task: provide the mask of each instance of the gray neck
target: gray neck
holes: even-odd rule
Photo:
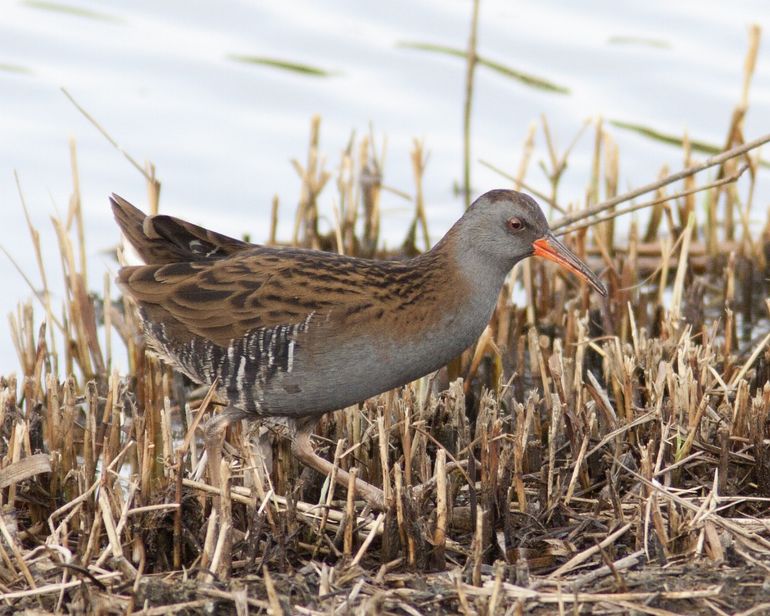
[[[480,252],[476,246],[463,246],[463,235],[450,232],[433,250],[417,258],[435,262],[427,268],[435,278],[428,286],[442,290],[442,299],[437,305],[437,313],[423,335],[415,338],[414,357],[438,367],[447,363],[476,341],[488,323],[496,305],[500,290],[511,267],[507,263],[494,266],[495,260]]]
[[[507,263],[495,267],[490,262],[490,258],[471,247],[466,250],[452,251],[452,256],[458,276],[465,286],[463,299],[458,304],[453,322],[449,325],[458,337],[458,344],[465,348],[474,342],[483,331],[490,319],[497,302],[500,291],[510,268]]]

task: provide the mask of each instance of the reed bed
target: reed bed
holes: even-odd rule
[[[746,96],[741,97],[721,153],[699,162],[684,141],[683,168],[624,196],[618,193],[620,152],[602,121],[593,122],[561,153],[545,119],[527,137],[519,167],[505,182],[531,191],[552,208],[555,229],[606,278],[611,295],[604,301],[542,261],[530,260],[513,269],[493,317],[478,343],[444,369],[407,386],[324,417],[316,432],[316,447],[337,466],[382,487],[390,507],[378,514],[327,478],[297,466],[287,444],[256,424],[244,424],[229,432],[221,493],[209,483],[200,427],[218,406],[212,391],[195,387],[147,352],[129,300],[114,299],[108,275],[92,292],[73,144],[73,195],[65,219],[54,219],[67,295],[62,307],[52,306],[36,228],[28,224],[42,279],[37,309],[27,302],[9,319],[20,371],[0,379],[0,607],[2,611],[165,614],[199,612],[293,614],[522,614],[526,613],[757,614],[770,609],[766,588],[770,564],[770,327],[767,281],[768,231],[748,222],[760,212],[753,200],[759,148],[770,136],[746,142],[742,130]],[[431,244],[421,189],[427,156],[421,142],[413,144],[414,188],[399,192],[385,184],[384,154],[369,136],[349,142],[334,173],[325,169],[320,152],[320,118],[313,118],[306,162],[294,162],[302,187],[291,244],[386,259],[413,254]],[[398,255],[378,252],[381,202],[395,191],[412,199],[415,215]],[[593,166],[583,204],[564,205],[559,194],[562,174],[575,147],[591,147]],[[526,181],[536,141],[546,144],[548,189],[536,192]],[[157,207],[160,186],[153,171],[131,161],[147,178],[153,208]],[[632,219],[621,231],[616,217],[644,207],[650,211],[644,226]],[[268,243],[279,244],[275,229],[283,208],[275,197]],[[322,232],[321,214],[331,201],[331,232]],[[125,353],[128,370],[114,370],[114,353]]]

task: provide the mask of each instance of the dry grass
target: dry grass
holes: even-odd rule
[[[3,610],[165,614],[211,610],[281,614],[503,614],[541,613],[748,614],[770,609],[764,588],[770,567],[770,322],[767,318],[767,234],[750,227],[758,141],[744,145],[740,104],[724,144],[729,153],[708,161],[718,172],[709,180],[695,180],[699,165],[685,146],[685,169],[626,196],[617,195],[619,151],[601,122],[593,124],[593,164],[585,207],[566,209],[559,228],[571,230],[566,239],[607,279],[611,297],[602,302],[546,263],[531,260],[516,267],[503,291],[493,318],[477,345],[445,369],[403,388],[323,418],[315,441],[323,455],[383,488],[391,508],[375,515],[328,479],[298,468],[286,444],[252,426],[231,431],[222,472],[221,524],[215,518],[199,431],[217,401],[146,355],[138,325],[126,301],[112,302],[107,276],[99,296],[89,292],[77,181],[66,219],[55,221],[67,294],[62,313],[51,305],[41,257],[43,322],[26,303],[10,320],[21,371],[0,381],[0,497],[0,595]],[[292,244],[362,255],[377,254],[383,182],[382,154],[368,137],[348,146],[335,175],[322,168],[317,119],[313,120],[307,163],[295,163],[303,185]],[[426,155],[418,141],[413,151],[415,217],[402,251],[410,255],[429,240],[421,187]],[[557,206],[560,178],[577,139],[562,154],[543,119],[549,187],[542,199]],[[631,223],[621,242],[614,221],[624,202],[651,192],[647,228]],[[333,232],[319,233],[319,194],[336,190]],[[513,185],[524,186],[537,132],[532,128]],[[129,371],[121,376],[111,368],[115,334],[127,350]],[[524,308],[512,302],[512,288],[522,282],[529,301]],[[153,173],[144,169],[155,201],[160,187]],[[271,243],[280,210],[275,199]],[[29,226],[38,256],[37,231]]]

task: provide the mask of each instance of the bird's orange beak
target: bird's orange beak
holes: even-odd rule
[[[542,257],[552,261],[556,263],[580,277],[593,287],[601,295],[606,296],[607,292],[606,288],[596,275],[592,272],[584,262],[580,259],[551,233],[547,234],[533,243],[534,255]]]

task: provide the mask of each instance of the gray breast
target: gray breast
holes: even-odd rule
[[[475,341],[487,323],[494,303],[473,313],[466,311],[446,314],[444,318],[433,321],[415,336],[413,330],[408,337],[399,334],[400,329],[383,323],[381,329],[371,327],[368,334],[354,337],[338,336],[325,332],[320,343],[299,335],[296,342],[291,370],[278,370],[265,382],[261,397],[261,412],[266,414],[287,415],[315,415],[345,407],[421,377],[445,365]]]

